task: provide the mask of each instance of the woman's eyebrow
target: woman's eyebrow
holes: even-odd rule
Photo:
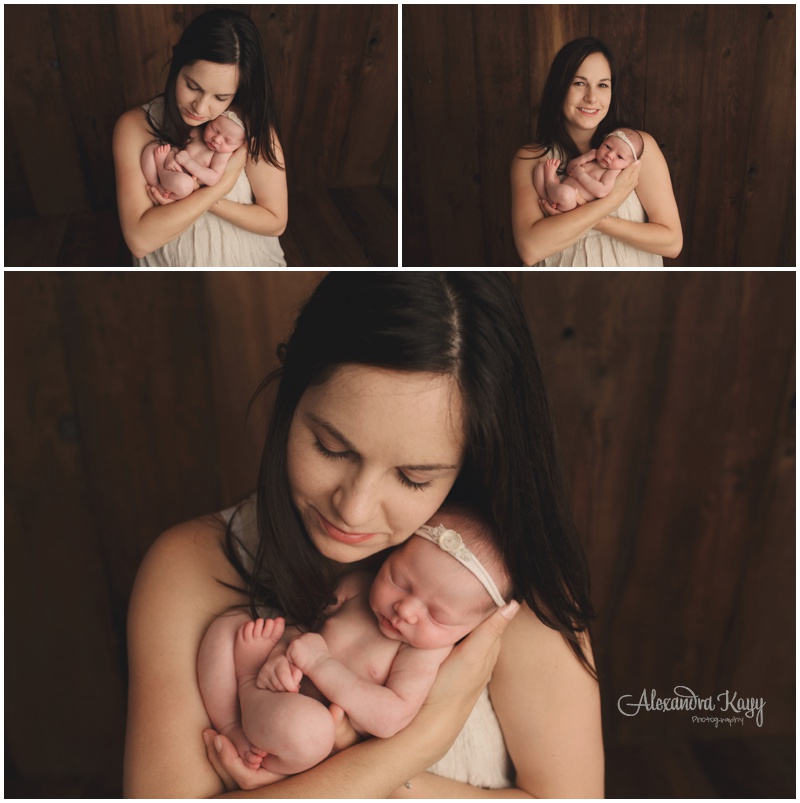
[[[585,81],[586,81],[590,80],[585,76],[580,75],[576,75],[575,78],[579,78]],[[609,82],[612,80],[609,78],[603,78],[598,81],[599,82]]]

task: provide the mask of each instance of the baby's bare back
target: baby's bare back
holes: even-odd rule
[[[348,600],[333,614],[326,620],[320,632],[323,636],[333,658],[339,661],[364,680],[379,685],[385,685],[393,663],[401,646],[401,642],[387,638],[381,633],[374,614],[368,605],[368,595],[360,594]]]

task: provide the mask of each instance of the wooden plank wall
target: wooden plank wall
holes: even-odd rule
[[[791,273],[671,273],[569,274],[519,272],[515,277],[538,344],[559,430],[577,522],[587,547],[599,617],[594,630],[609,745],[676,738],[709,739],[793,733],[794,329],[795,276]],[[320,272],[6,273],[6,288],[6,386],[6,599],[11,601],[6,622],[6,792],[9,797],[113,797],[119,794],[125,706],[125,619],[128,596],[140,559],[159,532],[182,520],[229,505],[252,489],[263,435],[263,400],[246,416],[247,403],[260,380],[276,365],[275,346],[286,335],[297,307],[322,274]],[[686,712],[623,717],[615,708],[618,697],[655,688],[664,697],[681,684],[704,696],[730,691],[767,700],[763,728],[750,721],[731,732],[693,724]],[[41,760],[42,733],[56,746]]]
[[[6,75],[6,217],[65,214],[114,208],[114,177],[111,143],[113,127],[120,114],[162,91],[167,72],[163,69],[185,25],[209,7],[200,5],[10,5],[5,9]],[[275,92],[288,166],[289,186],[294,191],[326,187],[397,185],[397,6],[368,5],[241,5],[232,7],[250,13],[264,41]]]
[[[596,35],[611,47],[621,67],[620,83],[636,120],[658,140],[670,167],[685,234],[684,252],[670,266],[795,266],[794,142],[795,106],[795,5],[627,5],[623,8],[581,5],[403,6],[404,210],[403,253],[405,266],[519,266],[510,228],[509,165],[515,150],[533,138],[540,95],[553,56],[564,43],[580,36]]]

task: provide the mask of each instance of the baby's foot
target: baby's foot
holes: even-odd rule
[[[545,162],[544,171],[545,181],[548,182],[553,180],[557,180],[557,169],[560,164],[560,159],[549,159]]]
[[[240,685],[245,681],[255,678],[272,650],[280,639],[284,629],[283,620],[279,620],[280,624],[272,619],[259,619],[253,622],[247,622],[240,626],[236,634],[234,646],[235,667],[237,680]]]
[[[267,756],[267,752],[258,748],[251,743],[244,733],[241,723],[236,722],[220,730],[234,745],[243,761],[249,768],[254,769],[259,768],[263,760]]]
[[[166,144],[156,147],[154,154],[154,158],[157,169],[161,169],[163,166],[170,151],[170,145]]]

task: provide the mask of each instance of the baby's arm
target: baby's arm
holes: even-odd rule
[[[302,671],[290,663],[286,656],[287,649],[292,640],[301,635],[301,631],[295,627],[286,627],[281,638],[273,648],[256,677],[256,688],[272,691],[298,693],[302,678]]]
[[[293,641],[287,653],[288,659],[304,672],[327,699],[343,708],[357,730],[383,738],[391,736],[406,726],[414,717],[424,702],[433,683],[440,665],[451,651],[452,647],[430,650],[419,650],[403,645],[398,652],[385,687],[363,680],[343,664],[331,657],[324,640],[319,634],[308,633]]]
[[[575,168],[595,159],[596,159],[596,149],[592,149],[570,161],[567,166],[566,171],[568,175],[572,175],[572,172]]]
[[[599,181],[592,177],[586,172],[584,168],[579,167],[572,175],[586,190],[597,198],[603,198],[610,192],[621,170],[605,169]]]
[[[216,184],[222,176],[228,161],[231,155],[230,153],[215,153],[208,167],[205,167],[191,157],[187,150],[183,150],[178,153],[175,158],[176,162],[203,184],[207,186],[212,186]]]

